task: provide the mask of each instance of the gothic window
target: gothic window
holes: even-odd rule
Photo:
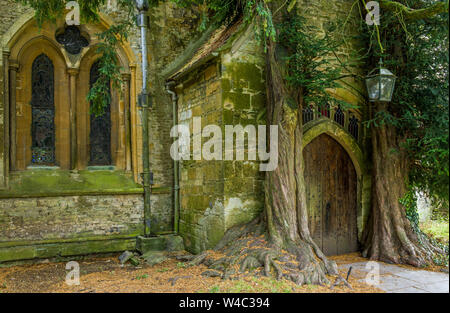
[[[307,106],[307,107],[303,109],[303,123],[304,125],[314,120],[314,112],[311,106]]]
[[[55,115],[54,92],[54,67],[52,62],[47,55],[41,53],[34,61],[32,65],[32,98],[31,102],[32,112],[32,165],[55,165]]]
[[[318,107],[319,115],[320,116],[326,117],[330,118],[330,105],[328,104],[323,104]]]
[[[85,46],[86,48],[89,44],[88,40],[84,37],[82,35],[78,27],[74,26],[67,26],[63,34],[56,35],[57,42],[64,46],[65,50],[72,55],[76,55],[80,53]]]
[[[342,110],[340,106],[336,110],[334,118],[335,122],[341,125],[342,126],[344,126],[345,120],[345,115]]]
[[[102,116],[96,116],[91,113],[90,122],[90,157],[89,166],[106,166],[112,164],[111,149],[111,109],[109,103]],[[97,61],[92,66],[90,72],[90,87],[92,87],[99,77],[99,62]]]
[[[355,117],[354,116],[350,118],[349,123],[349,131],[352,136],[357,140],[358,140],[359,136],[359,120]]]

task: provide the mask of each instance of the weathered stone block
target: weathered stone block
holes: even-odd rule
[[[148,238],[140,236],[137,238],[136,245],[136,250],[143,254],[147,253],[149,251],[164,251],[166,248],[166,241],[164,237],[150,237]]]
[[[179,236],[167,236],[166,239],[166,250],[170,252],[182,251],[185,250],[183,238]]]
[[[167,251],[171,252],[176,251],[180,251],[184,250],[184,245],[183,240],[180,236],[172,235],[165,235],[167,236],[151,237],[147,238],[141,236],[137,238],[136,245],[136,250],[145,255],[145,254],[149,252],[160,251]]]
[[[145,253],[142,257],[148,265],[153,266],[162,263],[167,260],[167,256],[162,252],[152,251],[148,251],[150,252]]]
[[[133,253],[129,251],[125,251],[122,255],[119,256],[119,262],[122,264],[124,264],[130,260],[134,255]]]

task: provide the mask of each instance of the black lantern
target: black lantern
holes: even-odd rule
[[[135,0],[135,4],[139,12],[140,11],[148,11],[149,9],[149,4],[148,0]]]
[[[391,72],[383,67],[383,63],[381,59],[379,63],[380,64],[379,68],[372,70],[366,78],[366,85],[368,92],[369,100],[372,102],[378,102],[376,101],[385,102],[390,102],[392,99],[396,81],[397,77]]]

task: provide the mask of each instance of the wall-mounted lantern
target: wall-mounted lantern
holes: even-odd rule
[[[385,68],[383,68],[383,63],[380,58],[379,67],[376,69],[372,70],[366,78],[366,85],[370,102],[376,102],[378,101],[383,102],[390,102],[392,99],[396,81],[397,77],[391,72]]]

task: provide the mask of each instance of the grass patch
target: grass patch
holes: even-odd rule
[[[220,287],[218,286],[213,286],[209,291],[209,293],[220,293]]]
[[[163,269],[158,269],[157,272],[162,273],[168,272],[171,270],[168,268],[161,268]]]
[[[149,277],[149,275],[148,274],[144,274],[144,275],[137,276],[136,279],[137,280],[142,280],[150,278]]]
[[[179,262],[177,264],[177,268],[180,268],[178,269],[183,268],[187,268],[188,264],[187,266],[187,263]]]
[[[448,243],[449,241],[449,222],[445,220],[438,220],[434,221],[430,221],[426,222],[421,225],[422,231],[433,238],[439,242],[444,243]]]

